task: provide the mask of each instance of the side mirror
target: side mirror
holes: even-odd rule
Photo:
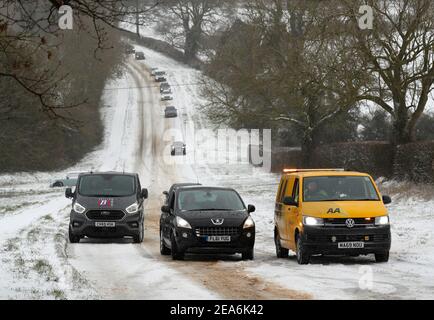
[[[73,198],[74,197],[74,193],[72,192],[72,188],[67,188],[65,191],[65,197],[69,199]]]
[[[164,213],[170,213],[170,207],[166,205],[164,205],[161,207],[161,211]]]
[[[248,213],[252,213],[256,211],[256,209],[254,205],[249,204],[247,209]]]
[[[392,203],[392,200],[390,196],[384,195],[383,197],[382,195],[382,200],[385,205]]]
[[[148,197],[148,190],[146,189],[142,189],[141,193],[141,197],[144,199],[147,199]]]
[[[164,196],[169,197],[169,192],[167,191],[163,191],[163,195],[166,195]]]
[[[288,197],[284,197],[283,202],[284,205],[291,206],[298,206],[298,203],[292,198],[294,197],[286,196]]]

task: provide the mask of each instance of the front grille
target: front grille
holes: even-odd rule
[[[325,218],[324,221],[326,227],[343,227],[347,228],[346,223],[346,222],[348,218]],[[351,218],[353,219],[355,223],[354,228],[361,227],[375,226],[375,218],[371,218],[368,220],[364,218]]]
[[[123,211],[117,210],[92,210],[86,213],[86,215],[88,219],[93,220],[112,221],[117,220],[121,220],[123,219],[125,215]]]
[[[357,242],[361,241],[366,242],[383,242],[389,240],[389,235],[387,234],[377,234],[355,235],[320,235],[310,234],[309,233],[308,238],[309,241],[327,243],[333,243],[332,238],[334,237],[336,238],[335,242],[346,242],[350,241],[351,242],[355,241]]]
[[[231,236],[240,234],[240,228],[236,227],[199,227],[197,228],[196,229],[196,234],[198,237],[205,236]]]

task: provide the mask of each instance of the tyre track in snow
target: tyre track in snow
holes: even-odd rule
[[[216,256],[204,255],[187,255],[187,261],[173,261],[168,257],[161,256],[159,252],[159,225],[160,209],[163,199],[161,195],[162,191],[167,190],[170,185],[177,182],[185,182],[184,178],[195,181],[194,169],[182,167],[187,165],[165,165],[162,158],[164,150],[162,140],[164,130],[169,130],[174,123],[172,119],[165,119],[161,113],[163,102],[147,104],[147,115],[152,118],[153,127],[152,152],[153,170],[151,178],[152,182],[145,223],[147,230],[144,243],[140,248],[173,269],[177,270],[194,282],[226,299],[308,299],[312,297],[308,294],[288,289],[250,274],[244,268],[255,262],[239,261],[240,257],[227,255]],[[155,84],[146,66],[142,64],[138,65],[134,62],[130,65],[141,74],[139,87],[145,87],[147,92],[157,100],[160,95],[157,88],[151,89]],[[189,172],[190,177],[180,177],[179,172]],[[164,126],[160,125],[163,120]],[[179,121],[180,117],[175,120]]]

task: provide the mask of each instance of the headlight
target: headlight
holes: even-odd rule
[[[254,220],[249,216],[245,221],[243,227],[243,229],[251,228],[255,226]]]
[[[135,203],[126,208],[127,213],[132,214],[137,213],[139,211],[139,207],[138,203]]]
[[[189,222],[184,219],[180,217],[176,217],[176,226],[182,228],[191,229],[191,224],[190,226]]]
[[[73,210],[76,212],[81,214],[85,212],[86,208],[85,210],[85,207],[84,207],[77,202],[75,202],[73,206]]]
[[[389,217],[387,216],[383,216],[379,217],[376,217],[375,220],[375,225],[388,225],[389,223]]]
[[[321,218],[317,218],[308,216],[304,216],[303,219],[303,224],[309,226],[323,226],[324,224],[324,220]]]

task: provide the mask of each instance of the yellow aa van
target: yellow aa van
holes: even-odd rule
[[[308,264],[312,255],[349,255],[353,256],[375,254],[376,262],[387,262],[389,258],[389,252],[391,244],[391,236],[388,212],[385,205],[391,203],[391,197],[381,195],[374,181],[370,175],[364,173],[343,171],[343,169],[316,169],[309,170],[285,169],[278,188],[275,205],[275,226],[274,235],[277,258],[287,257],[289,250],[295,251],[298,264]]]

